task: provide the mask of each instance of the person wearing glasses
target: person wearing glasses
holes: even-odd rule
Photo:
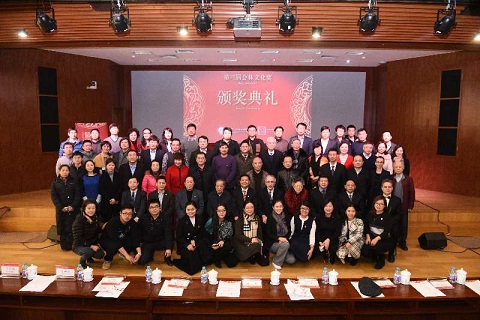
[[[120,214],[109,220],[102,235],[100,242],[101,247],[106,251],[102,268],[104,270],[110,269],[114,255],[118,252],[120,256],[132,264],[136,264],[139,260],[142,254],[140,243],[140,237],[137,225],[132,218],[133,214],[133,205],[127,204],[121,207]],[[131,255],[130,252],[135,252],[135,255]]]
[[[140,265],[144,265],[149,262],[153,261],[154,257],[155,251],[160,250],[164,250],[164,260],[170,267],[172,264],[171,257],[173,245],[172,224],[170,215],[164,215],[161,211],[160,202],[158,198],[154,198],[148,201],[148,214],[141,218],[138,223],[140,228],[141,237],[142,241],[141,248],[142,255],[137,263]]]

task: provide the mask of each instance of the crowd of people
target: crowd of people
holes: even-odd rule
[[[381,269],[387,260],[394,263],[397,248],[407,251],[408,212],[414,208],[415,190],[410,173],[410,164],[403,146],[393,142],[391,132],[383,132],[381,140],[375,144],[369,141],[366,129],[336,125],[333,139],[329,126],[322,126],[319,139],[314,140],[306,135],[307,125],[299,122],[296,127],[296,135],[287,140],[283,137],[284,127],[276,126],[274,135],[263,140],[257,137],[256,125],[248,125],[246,138],[237,143],[232,137],[232,128],[224,127],[222,139],[209,146],[208,136],[198,136],[195,124],[188,124],[183,139],[175,138],[171,128],[164,128],[160,139],[147,127],[141,133],[135,128],[128,130],[126,137],[119,137],[119,127],[113,123],[109,125],[110,135],[101,141],[98,129],[92,129],[88,140],[79,140],[75,128],[68,129],[68,139],[61,143],[55,171],[56,177],[51,186],[51,196],[56,209],[56,222],[62,250],[71,250],[80,256],[80,263],[85,267],[95,259],[103,259],[103,269],[109,269],[116,253],[132,264],[144,265],[154,260],[155,251],[163,251],[164,262],[193,275],[206,265],[234,267],[241,260],[267,267],[270,263],[278,270],[284,265],[318,258],[333,265],[337,260],[354,266],[362,256],[369,258],[377,269]],[[180,258],[171,258],[174,247]]]

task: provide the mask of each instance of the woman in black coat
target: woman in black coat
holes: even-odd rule
[[[222,267],[222,261],[224,261],[228,268],[236,267],[238,260],[234,252],[232,241],[234,233],[233,224],[227,212],[227,206],[224,204],[217,204],[216,211],[212,218],[212,225],[213,229],[211,241],[212,242],[213,260],[218,269]]]
[[[70,172],[69,166],[65,164],[59,167],[59,173],[56,179],[51,183],[51,198],[56,208],[56,219],[57,233],[60,237],[61,250],[71,250],[72,248],[73,237],[72,232],[72,226],[77,214],[80,213],[81,196],[80,187],[69,174]]]
[[[99,185],[99,191],[102,199],[101,203],[100,218],[102,223],[107,223],[110,219],[118,214],[120,210],[120,203],[122,192],[122,181],[120,175],[116,172],[115,167],[115,163],[114,159],[110,158],[106,160],[106,169],[100,178]]]

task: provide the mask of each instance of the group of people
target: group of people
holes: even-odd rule
[[[408,212],[413,209],[416,194],[410,173],[410,165],[403,146],[392,142],[392,134],[387,131],[383,133],[381,141],[375,145],[367,140],[367,129],[336,125],[334,139],[328,126],[321,127],[320,139],[314,140],[307,136],[307,124],[299,123],[296,127],[296,134],[287,141],[283,136],[284,128],[279,126],[274,129],[274,135],[264,141],[257,137],[256,125],[248,125],[246,138],[239,143],[232,139],[233,130],[227,126],[223,130],[223,137],[211,147],[207,136],[197,136],[195,124],[188,124],[183,140],[175,138],[170,128],[165,128],[160,139],[147,127],[141,133],[135,128],[129,130],[126,138],[120,137],[117,124],[109,124],[110,136],[101,141],[97,128],[91,131],[89,140],[79,140],[75,128],[68,129],[68,139],[61,143],[56,168],[57,176],[51,187],[51,196],[56,208],[56,219],[61,248],[80,254],[80,263],[85,267],[94,259],[103,259],[103,269],[109,269],[116,253],[132,264],[145,264],[152,261],[156,250],[164,251],[164,261],[169,265],[174,265],[189,274],[195,274],[208,264],[234,266],[241,260],[264,266],[271,264],[278,269],[297,260],[305,262],[319,256],[325,261],[333,264],[337,259],[354,266],[362,255],[371,258],[376,269],[383,268],[386,259],[394,263],[396,247],[407,250]],[[175,241],[179,259],[171,259]]]

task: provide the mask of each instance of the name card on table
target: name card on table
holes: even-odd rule
[[[55,273],[58,278],[75,278],[75,271],[74,267],[70,266],[66,266],[56,265],[55,268]]]
[[[20,269],[19,264],[9,263],[5,263],[1,264],[1,277],[19,277],[20,275]]]

